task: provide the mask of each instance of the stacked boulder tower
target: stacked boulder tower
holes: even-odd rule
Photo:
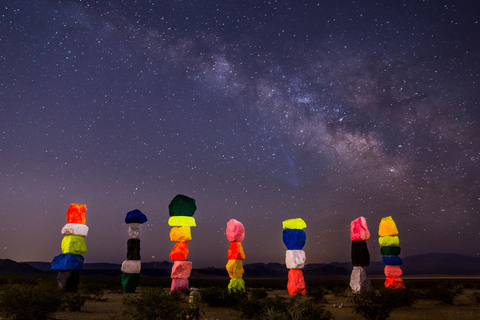
[[[245,292],[245,284],[243,278],[244,270],[243,265],[243,261],[245,258],[245,254],[241,243],[244,239],[245,234],[245,230],[243,224],[235,219],[231,219],[227,224],[226,234],[227,238],[231,243],[228,250],[228,262],[226,266],[226,269],[229,275],[230,279],[228,287],[228,291],[236,291]]]
[[[366,240],[367,241],[370,237],[370,233],[367,226],[366,219],[363,217],[359,217],[351,222],[350,227],[350,235],[352,243],[351,246],[351,256],[353,268],[350,280],[350,286],[354,294],[362,293],[370,290],[370,281],[365,272],[364,268],[370,264],[370,257]]]
[[[123,261],[121,269],[122,273],[121,278],[121,282],[124,293],[135,293],[137,287],[140,279],[141,264],[140,247],[141,225],[149,220],[147,218],[140,210],[136,209],[127,213],[125,220],[125,222],[128,226],[128,234],[129,238],[127,241],[127,254],[126,256],[127,260]]]
[[[197,208],[194,199],[180,194],[175,196],[169,205],[169,213],[170,217],[168,223],[172,228],[170,234],[171,241],[176,243],[173,248],[169,256],[172,261],[174,262],[171,273],[172,282],[170,292],[189,288],[189,279],[192,268],[192,261],[186,261],[189,253],[188,242],[192,240],[191,232],[191,228],[196,226],[195,220],[193,216]]]
[[[398,289],[405,288],[404,283],[401,277],[402,273],[403,273],[400,267],[403,263],[399,256],[401,249],[399,246],[398,230],[394,221],[391,216],[382,218],[379,227],[379,242],[381,249],[382,260],[385,265],[384,272],[386,276],[385,287]]]
[[[71,203],[67,211],[66,216],[67,224],[63,227],[61,232],[64,236],[61,245],[62,253],[54,258],[51,263],[52,270],[59,271],[57,278],[59,286],[67,291],[77,292],[80,277],[79,272],[83,269],[84,259],[82,255],[83,253],[87,252],[86,242],[84,238],[87,236],[89,228],[85,225],[86,221],[85,215],[86,211],[86,205],[82,204],[75,204]]]
[[[295,295],[299,294],[304,295],[306,294],[306,286],[302,270],[305,267],[306,255],[303,249],[306,241],[306,233],[302,230],[306,228],[306,224],[303,219],[299,218],[295,219],[290,219],[283,221],[283,242],[287,248],[286,255],[286,266],[289,270],[288,275],[288,280],[287,289],[290,295]]]

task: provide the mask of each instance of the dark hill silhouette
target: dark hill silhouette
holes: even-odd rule
[[[405,276],[410,275],[447,275],[458,276],[463,275],[467,276],[480,275],[480,257],[475,257],[457,254],[445,253],[430,253],[402,258],[404,263],[402,267]],[[283,263],[254,263],[244,265],[244,278],[275,278],[286,277],[288,271]],[[319,263],[306,264],[304,274],[309,277],[322,276],[349,276],[353,265],[349,262],[340,263],[335,262],[327,264]],[[49,262],[27,262],[19,263],[6,259],[0,261],[0,275],[19,273],[18,274],[38,273],[44,271],[52,273]],[[169,261],[151,262],[142,263],[142,274],[150,276],[169,277],[173,263]],[[101,263],[86,263],[82,273],[89,274],[120,275],[121,264]],[[212,276],[224,277],[228,276],[224,268],[209,267],[192,270],[192,277],[208,277]],[[383,262],[376,262],[372,261],[365,271],[370,275],[383,275],[384,266]]]

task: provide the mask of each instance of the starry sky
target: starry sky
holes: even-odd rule
[[[244,263],[285,261],[285,248],[282,239],[282,220],[301,217],[307,222],[306,263],[350,261],[350,222],[360,216],[366,217],[372,236],[368,243],[373,261],[381,260],[377,236],[380,218],[391,215],[398,226],[402,257],[431,252],[452,252],[479,257],[480,225],[480,5],[477,1],[279,0],[197,1],[167,0],[117,1],[63,0],[1,2],[0,19],[0,257],[21,261],[49,261],[61,252],[62,229],[69,203],[87,204],[86,224],[90,227],[84,261],[121,263],[125,258],[127,237],[126,212],[139,208],[150,220],[142,226],[142,261],[165,261],[173,246],[169,239],[168,204],[177,193],[195,198],[197,228],[193,229],[189,260],[197,267],[225,265],[227,257],[226,223],[234,217],[245,225],[246,235],[243,245],[247,258]]]

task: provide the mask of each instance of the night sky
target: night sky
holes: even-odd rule
[[[368,242],[372,261],[381,260],[377,234],[380,218],[391,215],[398,226],[402,257],[431,252],[449,252],[480,256],[480,3],[476,1],[372,1],[306,0],[278,1],[144,1],[10,1],[1,2],[0,20],[0,257],[21,261],[49,261],[61,252],[62,229],[69,203],[87,204],[86,223],[90,228],[84,262],[122,262],[126,257],[127,226],[123,221],[128,210],[139,209],[150,219],[142,228],[142,261],[166,261],[174,244],[169,239],[168,204],[177,193],[196,199],[196,223],[189,246],[194,267],[226,265],[227,257],[226,223],[234,217],[245,225],[245,262],[284,262],[286,249],[282,241],[282,220],[301,217],[307,222],[306,263],[350,261],[350,222],[360,216],[366,217],[372,237]]]

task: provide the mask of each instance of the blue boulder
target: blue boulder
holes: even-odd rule
[[[51,265],[51,270],[66,271],[70,270],[73,271],[79,271],[83,269],[84,259],[82,255],[74,254],[61,254],[53,258]]]
[[[147,218],[140,210],[136,209],[127,213],[125,220],[126,223],[138,223],[142,224],[149,220]]]
[[[403,263],[400,257],[398,256],[384,256],[383,255],[382,260],[385,265],[402,265]]]
[[[302,250],[305,244],[306,240],[306,235],[304,231],[300,229],[287,229],[283,230],[283,241],[288,250]]]

